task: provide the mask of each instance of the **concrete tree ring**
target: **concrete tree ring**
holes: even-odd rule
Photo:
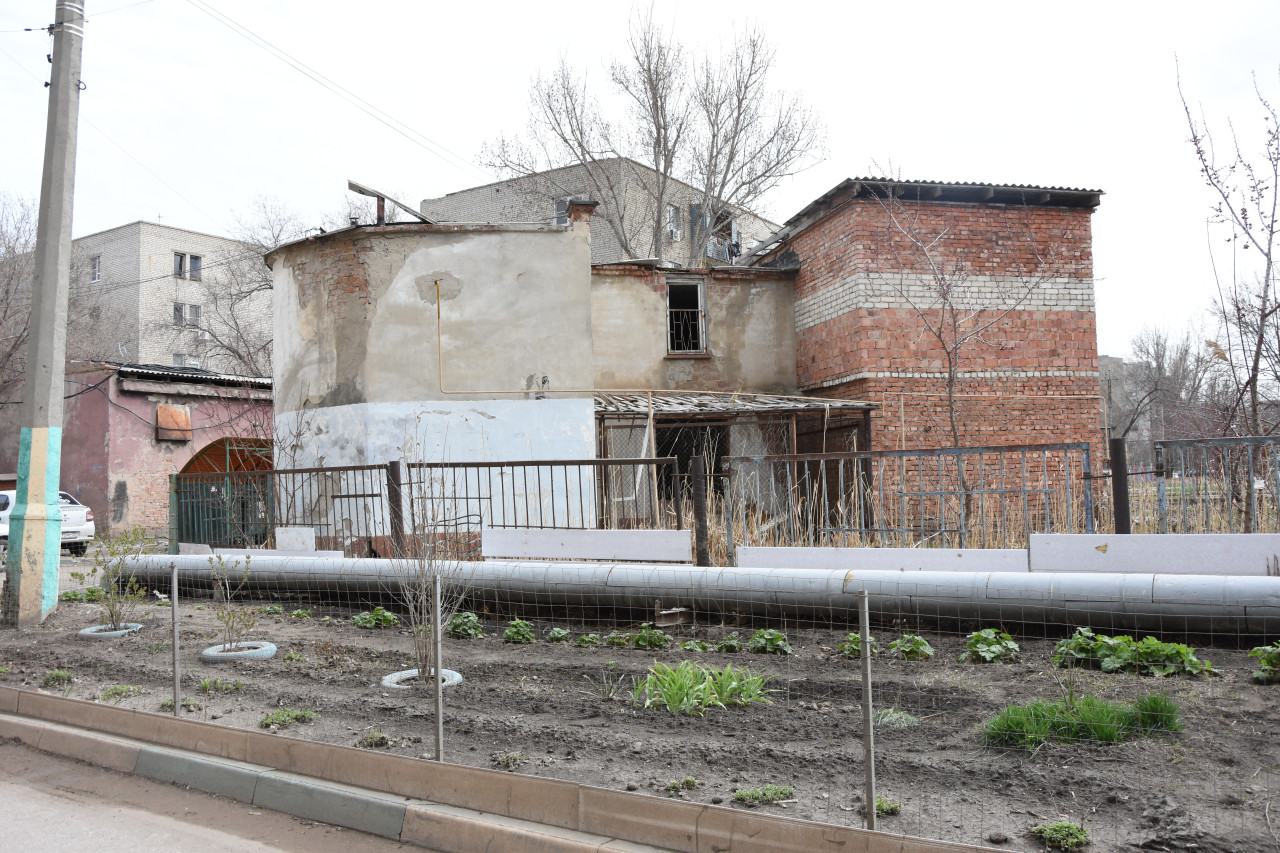
[[[420,671],[416,668],[397,672],[385,676],[381,682],[381,687],[387,689],[410,689],[408,685],[400,682],[418,679]],[[447,669],[442,669],[443,678],[442,686],[447,687],[462,683],[463,678],[460,673]]]
[[[220,644],[206,649],[200,653],[200,660],[204,663],[222,663],[240,660],[264,660],[273,657],[277,650],[274,644],[263,641],[243,641],[236,647],[230,650],[224,650],[224,646]]]
[[[141,623],[123,623],[123,628],[119,630],[112,630],[110,625],[97,625],[86,628],[76,633],[79,640],[93,640],[114,639],[139,630],[143,627]]]

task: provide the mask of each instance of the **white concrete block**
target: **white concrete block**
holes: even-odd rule
[[[738,566],[746,568],[781,568],[910,571],[1028,572],[1027,550],[1021,549],[870,548],[774,547],[738,547],[736,551]]]
[[[564,559],[602,561],[693,562],[692,531],[684,530],[514,529],[486,528],[482,529],[482,554],[487,559]]]
[[[276,549],[288,551],[311,552],[316,550],[316,537],[314,527],[276,527],[275,532]]]
[[[1030,544],[1030,567],[1034,572],[1123,572],[1239,576],[1276,574],[1280,559],[1280,534],[1032,534]]]

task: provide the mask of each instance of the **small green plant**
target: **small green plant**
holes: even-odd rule
[[[364,611],[352,617],[352,622],[357,628],[372,630],[395,626],[399,624],[399,618],[394,614],[377,605],[372,611]]]
[[[305,619],[309,618],[313,615],[310,610],[300,608],[294,610],[289,613],[289,616],[294,619]]]
[[[74,680],[74,676],[70,671],[62,669],[56,669],[46,673],[41,683],[43,687],[49,688],[56,687],[63,687],[71,685]]]
[[[672,638],[664,632],[654,627],[652,623],[646,622],[641,624],[634,639],[633,644],[636,649],[646,649],[653,650],[666,648],[672,643]]]
[[[472,612],[460,612],[451,617],[446,624],[446,632],[449,637],[456,639],[478,639],[483,637],[482,624],[478,616]]]
[[[633,702],[641,708],[665,708],[671,712],[700,717],[708,708],[768,702],[766,686],[771,677],[762,675],[745,668],[738,668],[728,665],[722,669],[708,668],[687,660],[674,667],[655,661],[644,679],[637,682],[633,690]]]
[[[1055,665],[1062,667],[1080,666],[1100,669],[1105,672],[1116,672],[1130,670],[1153,676],[1218,674],[1209,661],[1197,659],[1193,649],[1183,644],[1163,642],[1150,635],[1137,642],[1127,635],[1110,636],[1094,633],[1088,628],[1081,627],[1071,637],[1057,643],[1052,660]]]
[[[989,721],[984,729],[984,737],[990,745],[1021,747],[1032,751],[1046,741],[1114,743],[1133,737],[1150,736],[1161,731],[1175,731],[1180,729],[1178,706],[1171,699],[1159,694],[1150,694],[1129,705],[1107,701],[1093,696],[1085,696],[1074,700],[1038,701],[1023,705],[1010,705]]]
[[[493,753],[490,757],[491,761],[496,768],[509,771],[513,771],[522,765],[526,763],[528,759],[518,752],[507,752],[505,753]]]
[[[203,694],[239,692],[243,689],[243,682],[239,680],[232,682],[225,682],[220,678],[213,679],[205,678],[200,681],[199,689]]]
[[[895,708],[884,708],[874,711],[874,723],[885,728],[907,728],[917,724],[921,721],[912,714]]]
[[[723,653],[737,653],[742,651],[744,646],[736,630],[725,637],[716,644],[715,651]]]
[[[546,640],[549,643],[562,643],[568,641],[570,633],[566,628],[551,628],[547,635]]]
[[[511,644],[530,644],[534,642],[535,636],[533,625],[526,620],[516,619],[509,623],[503,634],[503,642]]]
[[[749,652],[759,654],[768,654],[791,655],[793,651],[784,633],[776,629],[760,629],[755,632],[746,645]]]
[[[687,776],[682,779],[677,779],[669,781],[667,785],[667,794],[672,797],[676,796],[687,790],[695,790],[701,783],[694,776]]]
[[[268,729],[274,726],[279,729],[283,729],[295,723],[310,723],[321,717],[317,712],[309,710],[297,710],[289,708],[282,708],[267,715],[260,721],[259,726],[264,729]]]
[[[69,590],[60,594],[59,599],[62,602],[75,603],[96,603],[101,601],[103,597],[103,590],[99,587],[88,587],[82,590]]]
[[[691,639],[681,643],[681,650],[700,653],[709,651],[711,647],[707,642],[695,639]]]
[[[1257,658],[1259,663],[1259,669],[1252,673],[1252,679],[1256,682],[1262,684],[1271,684],[1280,683],[1280,640],[1269,646],[1254,647],[1249,654],[1249,658]]]
[[[958,659],[963,662],[984,663],[1013,661],[1021,655],[1019,647],[1009,634],[993,629],[983,629],[969,635],[966,640],[966,650]]]
[[[100,695],[100,700],[118,705],[124,700],[141,694],[142,690],[140,687],[131,685],[115,685],[105,688]]]
[[[735,791],[733,797],[734,801],[753,806],[773,803],[791,799],[795,794],[794,786],[780,786],[772,784],[767,784],[758,788],[752,789],[739,789]]]
[[[1089,843],[1090,839],[1085,829],[1078,824],[1066,821],[1059,821],[1050,824],[1034,826],[1030,831],[1033,835],[1043,841],[1048,848],[1055,848],[1065,851],[1075,851],[1080,850]]]
[[[8,673],[10,671],[10,667],[6,666],[0,666],[0,674]]]
[[[581,648],[592,648],[600,645],[601,639],[598,634],[592,633],[580,635],[573,641],[573,646]]]
[[[84,572],[71,572],[71,577],[86,587],[96,583],[96,593],[85,590],[86,600],[101,604],[101,619],[113,631],[118,631],[132,621],[133,614],[146,598],[147,592],[136,580],[130,569],[130,558],[141,554],[155,552],[156,542],[140,526],[100,538],[100,546],[94,551],[94,567]]]
[[[262,613],[265,615],[283,615],[284,609],[282,605],[277,604],[273,604],[262,607]]]
[[[905,634],[900,638],[891,642],[888,647],[891,654],[898,655],[908,661],[924,661],[930,659],[934,653],[934,649],[922,636],[913,634]]]
[[[292,651],[287,653],[283,657],[283,661],[286,663],[302,662],[303,657],[301,653],[297,651]]]
[[[236,650],[257,623],[251,609],[233,606],[232,600],[246,585],[250,572],[250,556],[245,556],[242,571],[238,558],[226,562],[221,554],[208,558],[215,585],[215,596],[218,602],[215,607],[215,618],[222,626],[223,642],[220,648],[224,651]]]
[[[843,657],[850,658],[860,658],[862,645],[860,633],[854,632],[848,634],[845,639],[837,645],[837,650]],[[870,653],[873,655],[878,652],[878,643],[874,636],[869,636]]]
[[[597,681],[585,675],[581,678],[591,687],[583,692],[605,702],[612,701],[622,692],[626,676],[618,672],[614,661],[609,661]]]
[[[601,640],[606,647],[624,647],[628,646],[632,639],[632,635],[628,633],[621,634],[616,631],[612,631]]]
[[[875,800],[875,808],[877,816],[891,816],[900,814],[901,810],[901,805],[899,802],[880,795],[876,795]]]
[[[356,741],[355,746],[359,748],[370,749],[377,749],[388,748],[390,745],[390,738],[385,734],[377,730],[371,730]]]
[[[183,710],[190,712],[199,711],[203,709],[202,704],[198,701],[188,697],[183,697],[181,705]],[[159,706],[159,710],[171,712],[174,707],[173,698],[168,698],[160,701]]]

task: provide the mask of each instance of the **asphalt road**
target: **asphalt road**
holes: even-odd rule
[[[350,830],[312,822],[216,796],[111,771],[45,753],[14,743],[0,743],[0,849],[82,853],[117,853],[147,851],[207,853],[373,853],[420,848]]]

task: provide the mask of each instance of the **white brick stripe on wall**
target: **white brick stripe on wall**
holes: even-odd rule
[[[930,278],[919,276],[900,277],[857,273],[840,282],[830,284],[818,293],[798,299],[795,305],[796,331],[802,331],[857,309],[913,309],[911,303],[923,310],[938,308]],[[971,276],[965,281],[959,298],[954,301],[958,309],[968,311],[983,308],[1002,310],[1012,307],[1027,311],[1094,311],[1094,287],[1092,279],[1057,277],[1038,282],[1025,298],[1021,298],[1028,286],[1026,279],[992,276]]]
[[[1008,369],[1009,370],[961,371],[956,375],[958,380],[983,379],[1014,381],[1041,378],[1087,378],[1096,379],[1100,376],[1098,370],[1061,370],[1027,371]],[[842,374],[805,388],[824,388],[859,380],[878,378],[929,379],[945,380],[948,374],[944,371],[924,371],[891,370],[887,371],[870,371]]]

